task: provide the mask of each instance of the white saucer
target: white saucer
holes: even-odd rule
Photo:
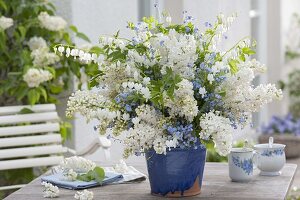
[[[264,176],[277,176],[281,175],[281,171],[273,172],[271,172],[261,171],[259,175]]]

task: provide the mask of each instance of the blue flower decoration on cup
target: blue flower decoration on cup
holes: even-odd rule
[[[242,161],[239,156],[235,157],[236,156],[232,156],[232,160],[234,164],[235,165],[243,170],[246,174],[250,175],[253,171],[253,163],[252,159],[245,159]]]

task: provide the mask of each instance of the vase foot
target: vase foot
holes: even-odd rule
[[[167,194],[163,196],[164,195],[153,193],[151,193],[152,195],[157,196],[169,198],[174,198],[187,197],[199,195],[201,193],[201,189],[199,185],[199,177],[197,177],[192,187],[187,190],[186,189],[183,193],[180,191],[170,192]]]

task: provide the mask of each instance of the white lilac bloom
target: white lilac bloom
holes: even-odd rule
[[[40,49],[36,49],[31,52],[31,57],[33,60],[33,65],[36,67],[41,67],[48,66],[54,64],[60,60],[60,57],[54,53],[51,52],[50,53],[48,48],[38,48]]]
[[[51,16],[46,12],[41,12],[38,17],[38,19],[40,23],[41,27],[45,28],[51,31],[59,31],[65,28],[67,24],[67,22],[62,18],[58,16]]]
[[[40,183],[44,186],[43,194],[44,198],[55,198],[59,196],[59,191],[58,187],[51,184],[52,183],[45,182]]]
[[[13,19],[11,18],[9,18],[2,16],[0,18],[0,28],[3,30],[5,30],[11,27],[12,25],[13,27]]]
[[[202,140],[209,140],[215,143],[215,148],[220,155],[226,155],[231,150],[233,129],[246,126],[251,122],[252,113],[258,110],[264,105],[282,96],[282,92],[271,84],[264,84],[254,87],[252,83],[256,75],[265,71],[265,66],[249,56],[254,53],[255,45],[249,38],[240,40],[235,46],[226,51],[222,42],[227,39],[227,32],[235,19],[237,14],[226,17],[221,13],[214,23],[205,22],[205,30],[196,26],[193,17],[184,15],[184,22],[180,24],[171,24],[171,17],[168,17],[161,23],[153,18],[148,18],[136,24],[129,22],[127,27],[132,31],[133,38],[120,38],[118,33],[113,36],[100,37],[100,52],[93,52],[93,49],[86,50],[61,44],[56,50],[57,54],[78,60],[84,63],[93,63],[98,64],[99,74],[93,78],[97,86],[91,91],[78,91],[70,97],[66,114],[70,117],[77,112],[84,116],[88,121],[97,120],[98,124],[95,128],[99,133],[114,137],[117,140],[123,141],[125,158],[134,154],[138,155],[153,148],[157,154],[165,154],[174,148],[196,148]]]
[[[86,173],[91,170],[93,170],[96,166],[97,165],[93,162],[89,160],[82,157],[73,156],[73,157],[66,158],[60,163],[60,167],[61,167],[64,169],[72,169],[74,172],[79,173]],[[73,173],[71,173],[73,178],[74,175],[75,177],[75,174]]]
[[[232,137],[233,129],[231,125],[231,123],[229,119],[220,115],[218,112],[212,112],[214,111],[207,113],[203,116],[201,117],[200,122],[200,126],[202,130],[199,135],[201,139],[207,140],[211,137],[213,141],[215,144],[216,151],[221,155],[225,156],[226,155],[230,152],[232,144]]]
[[[33,36],[35,37],[31,37],[27,44],[32,52],[34,50],[48,48],[46,41],[41,37]]]
[[[86,190],[81,191],[83,192],[77,191],[76,194],[74,196],[75,199],[82,200],[93,200],[94,196],[93,192],[91,191],[89,191],[85,189]]]
[[[53,77],[53,75],[47,70],[38,69],[34,68],[30,68],[23,76],[23,80],[27,83],[28,87],[32,88],[37,87],[42,83],[51,80]]]
[[[174,101],[170,99],[166,99],[166,104],[165,106],[169,108],[171,116],[176,116],[176,115],[184,117],[189,121],[191,122],[193,119],[198,113],[197,101],[196,101],[194,97],[193,84],[189,81],[185,79],[184,79],[176,85],[179,87],[175,90],[174,95],[175,93]]]
[[[67,171],[63,173],[63,176],[64,180],[69,181],[75,181],[77,179],[77,175],[79,175],[72,169],[67,169]]]

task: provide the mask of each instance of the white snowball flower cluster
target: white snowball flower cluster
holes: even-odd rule
[[[200,138],[207,140],[210,136],[215,144],[215,146],[216,150],[219,154],[224,156],[228,154],[230,152],[232,145],[232,138],[233,128],[232,128],[230,120],[220,115],[220,113],[211,111],[211,112],[207,113],[203,116],[201,117],[200,122],[200,126],[202,130],[200,134]]]
[[[189,81],[185,79],[184,79],[176,85],[179,87],[175,90],[174,95],[175,93],[174,101],[170,100],[172,99],[167,99],[166,102],[166,107],[170,108],[170,113],[173,117],[174,116],[178,115],[184,117],[189,121],[191,122],[193,119],[198,113],[198,109],[197,102],[194,97],[193,84]]]
[[[65,28],[67,24],[67,22],[62,18],[58,16],[51,16],[46,12],[41,12],[38,17],[38,19],[40,23],[41,27],[45,28],[51,31],[59,31]]]
[[[86,173],[91,170],[93,170],[96,166],[97,165],[93,162],[89,160],[82,157],[73,156],[73,157],[66,158],[60,163],[60,167],[61,167],[64,169],[71,169],[77,173]],[[74,173],[71,174],[74,175]]]
[[[32,68],[31,68],[23,75],[23,79],[27,84],[30,88],[37,87],[42,83],[50,80],[54,77],[53,76],[49,71],[40,69]]]
[[[78,191],[75,195],[74,198],[80,200],[93,200],[94,196],[93,192],[91,191],[89,191],[85,189],[86,190],[81,191],[83,192]]]
[[[0,28],[3,30],[5,30],[11,27],[12,25],[13,27],[13,19],[11,18],[9,18],[2,16],[0,18]]]
[[[39,49],[47,48],[47,44],[45,40],[41,37],[33,36],[35,37],[30,38],[30,39],[27,44],[29,47],[31,51]]]
[[[51,65],[59,61],[61,59],[55,53],[49,52],[49,49],[47,48],[38,48],[40,49],[36,49],[31,52],[31,57],[33,60],[33,65],[37,67],[42,67]]]
[[[51,184],[52,183],[45,182],[40,183],[44,186],[43,195],[46,198],[55,198],[59,196],[59,191],[58,187]]]

